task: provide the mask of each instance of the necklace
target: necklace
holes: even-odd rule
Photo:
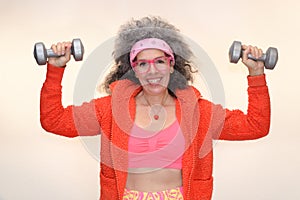
[[[150,114],[152,110],[153,112],[153,116],[154,120],[158,120],[160,116],[159,117],[159,113],[160,113],[162,108],[163,108],[165,103],[168,96],[167,93],[166,93],[163,98],[160,104],[158,106],[157,104],[151,105],[147,98],[146,98],[144,94],[143,96],[148,105],[151,109]],[[154,108],[156,107],[160,107],[159,108],[157,112],[154,112]]]

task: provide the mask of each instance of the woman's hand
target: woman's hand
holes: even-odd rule
[[[250,45],[249,46],[245,45],[242,45],[243,53],[242,57],[242,61],[247,67],[249,71],[249,75],[252,76],[256,76],[264,74],[264,63],[261,61],[255,61],[251,59],[248,58],[247,55],[250,54],[254,57],[257,58],[261,57],[263,54],[263,53],[262,49],[257,48]]]
[[[49,57],[48,62],[50,64],[59,67],[65,67],[67,63],[70,60],[71,56],[71,49],[72,43],[70,42],[60,42],[56,44],[53,44],[51,47],[51,48],[55,54],[59,55],[59,57]]]

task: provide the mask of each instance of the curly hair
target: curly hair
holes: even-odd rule
[[[170,76],[168,87],[169,92],[173,97],[176,89],[183,89],[188,86],[189,82],[193,83],[193,78],[192,73],[194,73],[190,60],[193,54],[189,47],[185,42],[179,31],[176,27],[159,17],[145,17],[138,20],[133,19],[121,26],[116,37],[115,42],[114,50],[112,54],[114,59],[115,65],[105,79],[103,86],[106,92],[110,94],[109,86],[112,82],[124,79],[128,79],[138,84],[140,84],[134,73],[130,64],[129,57],[131,48],[136,42],[146,38],[156,38],[164,40],[173,50],[175,59],[174,72]]]

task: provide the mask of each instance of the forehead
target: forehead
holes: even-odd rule
[[[152,59],[158,57],[164,56],[165,54],[164,52],[158,49],[146,49],[142,51],[137,54],[136,58],[139,59]]]

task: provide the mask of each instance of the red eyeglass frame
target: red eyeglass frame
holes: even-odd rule
[[[133,70],[137,73],[142,74],[148,73],[150,70],[150,66],[147,71],[143,72],[139,72],[138,70],[135,70],[135,68],[138,62],[144,61],[145,62],[149,63],[151,67],[151,64],[153,64],[154,68],[158,71],[163,71],[161,70],[160,70],[156,67],[155,62],[157,60],[162,58],[166,58],[166,59],[168,63],[169,68],[170,66],[171,61],[175,61],[174,60],[172,57],[166,56],[160,56],[162,57],[158,57],[150,60],[144,59],[138,60],[133,62],[132,65]]]

